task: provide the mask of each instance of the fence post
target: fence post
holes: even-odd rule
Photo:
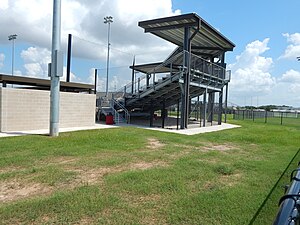
[[[254,110],[252,110],[252,117],[254,123]]]
[[[281,112],[281,126],[283,123],[283,112]]]
[[[243,110],[243,121],[244,119],[245,114],[244,116],[245,113],[245,110]]]
[[[267,123],[267,113],[268,113],[266,109],[265,114],[265,123]]]

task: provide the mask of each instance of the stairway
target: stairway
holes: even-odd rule
[[[128,117],[121,115],[123,114],[119,112],[115,109],[113,101],[115,100],[109,100],[109,99],[105,97],[101,97],[103,98],[100,98],[98,102],[99,102],[98,109],[99,107],[98,114],[98,119],[101,113],[105,115],[105,116],[109,115],[113,115],[114,121],[115,124],[126,123],[128,123],[128,119],[125,119]],[[124,114],[126,115],[126,113]]]

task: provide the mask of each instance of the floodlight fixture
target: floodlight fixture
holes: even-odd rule
[[[300,61],[300,56],[296,58],[298,59],[296,60]]]

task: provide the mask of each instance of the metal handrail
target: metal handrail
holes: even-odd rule
[[[130,82],[115,92],[118,93],[123,93],[123,97],[125,95],[127,90],[128,90],[133,86],[137,84],[139,84],[136,86],[139,86],[141,88],[145,87],[147,85],[141,86],[140,85],[141,81],[145,80],[149,74],[155,74],[157,70],[161,68],[166,65],[171,63],[180,57],[185,52],[180,52],[172,57],[165,60],[165,61],[154,68],[147,74],[146,74],[143,76],[139,77],[139,80],[131,82]],[[136,91],[139,92],[139,90]]]
[[[120,115],[119,114],[114,108],[112,108],[113,112],[113,115],[115,120],[114,120],[116,124],[119,124]]]
[[[112,99],[112,106],[111,106],[114,110],[114,104],[118,105],[124,112],[125,114],[125,119],[127,123],[130,123],[130,114],[128,110],[119,102],[114,99]]]
[[[208,82],[208,85],[213,82],[213,83],[226,84],[226,69],[218,64],[211,62],[201,57],[191,53],[189,54],[190,60],[195,61],[194,65],[191,65],[190,70],[195,73],[191,75],[191,79],[196,78],[200,78],[199,82],[203,81]],[[187,51],[182,51],[167,59],[162,63],[158,65],[146,74],[140,77],[136,80],[127,84],[120,89],[115,92],[114,96],[115,98],[119,97],[124,98],[128,92],[128,90],[132,90],[132,94],[136,94],[140,97],[140,91],[143,91],[147,89],[149,84],[141,85],[141,83],[145,81],[149,75],[153,75],[152,79],[152,83],[153,89],[157,85],[162,83],[156,83],[155,79],[157,79],[155,75],[158,70],[163,67],[176,61],[179,57],[184,56]],[[135,86],[139,88],[134,92],[131,88]],[[171,67],[171,76],[173,75],[173,71]],[[197,70],[202,75],[196,74]],[[182,71],[183,70],[188,68],[181,67]]]

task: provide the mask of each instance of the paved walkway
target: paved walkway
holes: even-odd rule
[[[82,127],[64,128],[60,128],[60,132],[67,132],[83,130],[105,129],[111,128],[115,128],[124,126],[128,126],[137,127],[143,129],[154,130],[158,131],[174,133],[186,135],[193,135],[202,133],[218,131],[240,127],[241,126],[224,123],[221,124],[223,125],[218,125],[206,127],[196,127],[192,126],[187,129],[182,130],[178,130],[175,128],[169,128],[165,129],[159,128],[153,128],[144,126],[132,125],[133,124],[127,125],[127,124],[119,126],[115,125],[95,124],[94,126]],[[12,132],[0,132],[0,138],[3,137],[21,136],[24,135],[45,135],[49,134],[49,130],[43,129],[45,130],[18,131]]]
[[[3,137],[19,136],[26,135],[45,135],[49,134],[49,130],[48,129],[44,129],[42,130],[38,130],[20,131],[4,132],[0,132],[0,138]],[[111,128],[115,128],[119,126],[114,126],[102,124],[96,124],[93,126],[79,127],[65,128],[61,128],[60,127],[59,132],[68,132],[84,130],[104,129]]]

